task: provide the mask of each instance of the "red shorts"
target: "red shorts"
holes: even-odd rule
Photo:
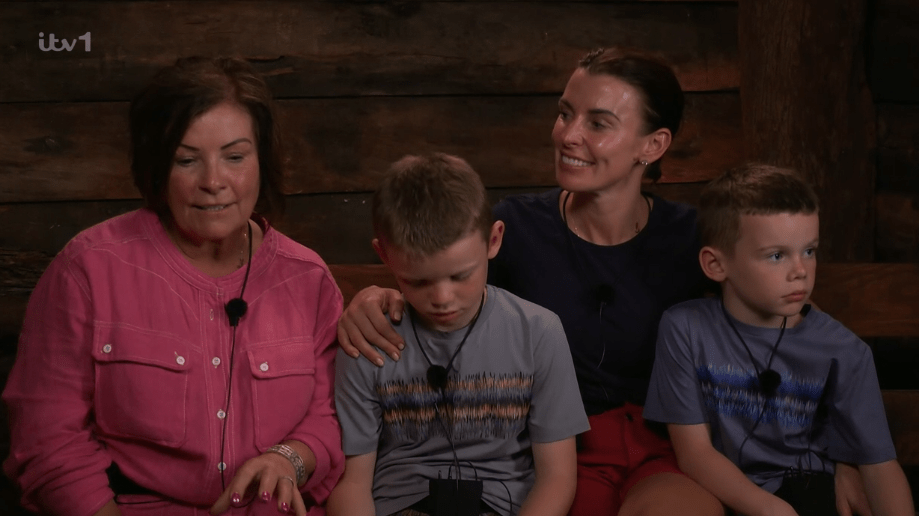
[[[589,417],[591,429],[579,437],[577,491],[569,516],[611,516],[617,514],[629,490],[641,480],[655,474],[667,472],[681,474],[670,441],[647,428],[642,417],[642,407],[627,403],[622,407]]]

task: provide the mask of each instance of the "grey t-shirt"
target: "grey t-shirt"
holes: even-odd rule
[[[559,441],[589,429],[564,332],[556,314],[496,287],[488,286],[487,300],[467,341],[456,357],[444,393],[430,387],[425,377],[429,366],[413,335],[409,309],[397,329],[407,344],[398,363],[388,360],[380,369],[363,358],[352,359],[340,351],[336,361],[335,400],[342,428],[344,453],[349,456],[377,452],[373,491],[377,515],[387,515],[410,506],[428,495],[429,479],[457,477],[454,449],[462,479],[484,479],[483,500],[503,515],[516,513],[534,482],[534,469],[530,443]],[[445,366],[465,334],[466,328],[447,333],[431,331],[416,323],[417,334],[432,363]]]
[[[679,424],[709,423],[714,447],[742,469],[754,483],[773,493],[781,484],[783,474],[790,469],[834,472],[834,461],[869,464],[895,459],[895,451],[888,427],[870,347],[823,311],[811,310],[796,327],[787,329],[776,347],[780,329],[755,327],[731,318],[749,349],[749,353],[728,323],[719,299],[697,299],[674,306],[662,316],[652,378],[643,415],[646,419]],[[774,396],[766,396],[760,389],[756,370],[764,371],[775,348],[771,366],[782,378]],[[751,353],[757,365],[751,363]]]

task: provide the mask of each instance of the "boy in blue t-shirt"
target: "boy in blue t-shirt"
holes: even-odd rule
[[[722,298],[697,299],[674,306],[662,317],[653,372],[643,417],[667,423],[680,468],[734,510],[745,515],[836,515],[833,474],[836,461],[857,464],[873,516],[915,516],[906,476],[896,461],[870,348],[833,318],[806,305],[814,285],[818,231],[817,199],[812,189],[791,171],[757,163],[732,170],[711,182],[700,197],[699,227],[702,247],[699,257],[704,274],[721,284]]]

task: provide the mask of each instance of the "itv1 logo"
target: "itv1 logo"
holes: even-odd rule
[[[91,48],[91,33],[88,32],[83,35],[68,42],[66,38],[56,39],[53,33],[49,34],[48,43],[47,48],[45,45],[44,32],[39,32],[39,49],[44,52],[53,51],[57,52],[65,50],[69,52],[74,48],[78,40],[84,41],[84,48],[85,52],[90,52]],[[58,42],[62,43],[60,47],[56,46]]]

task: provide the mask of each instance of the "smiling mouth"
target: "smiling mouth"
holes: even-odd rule
[[[228,207],[230,204],[223,204],[221,205],[206,205],[208,206],[200,205],[195,205],[194,208],[204,211],[213,212],[220,211]]]
[[[584,167],[592,165],[592,163],[563,155],[561,157],[561,161],[563,164],[580,167]]]

